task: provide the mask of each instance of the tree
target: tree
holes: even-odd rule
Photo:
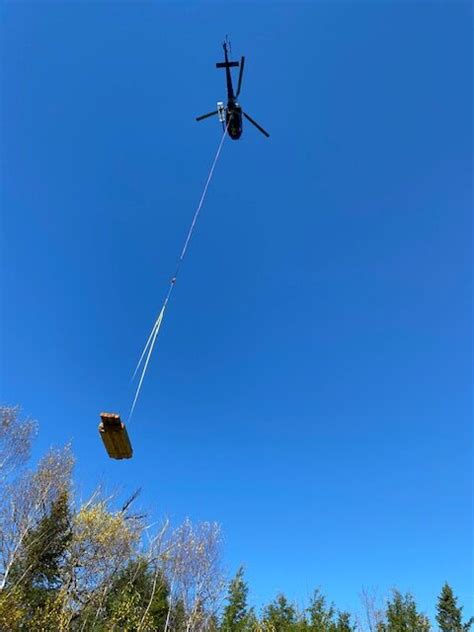
[[[164,572],[170,586],[169,615],[170,621],[173,609],[178,602],[182,603],[186,619],[186,632],[205,630],[212,618],[217,612],[225,584],[220,566],[220,548],[221,538],[219,526],[215,523],[201,523],[197,525],[193,525],[190,520],[185,520],[183,524],[174,531],[162,556]],[[169,629],[165,624],[165,632]]]
[[[247,603],[248,587],[243,578],[244,569],[240,567],[235,576],[231,581],[228,588],[227,603],[223,611],[221,628],[222,632],[240,632],[248,628],[248,615],[249,615]]]
[[[392,600],[387,602],[386,620],[378,625],[378,632],[430,632],[431,627],[429,621],[425,615],[418,613],[416,605],[413,596],[409,593],[402,595],[399,591],[394,590]]]
[[[2,406],[0,409],[0,483],[5,484],[12,474],[17,472],[25,465],[29,458],[30,454],[32,440],[37,430],[37,424],[34,420],[20,418],[20,411],[19,407],[8,407]]]
[[[84,621],[85,629],[93,629],[93,625],[99,620],[111,591],[115,578],[121,574],[135,555],[143,532],[143,525],[140,518],[136,518],[125,511],[111,511],[109,503],[96,494],[75,513],[72,520],[72,535],[68,549],[67,559],[63,568],[63,583],[61,591],[63,609],[68,618],[68,626],[77,620]]]
[[[267,628],[272,629],[276,632],[289,632],[296,623],[297,619],[296,612],[294,606],[290,604],[285,596],[280,593],[272,603],[268,605],[264,611],[263,620],[264,623]]]
[[[334,620],[335,610],[332,605],[327,606],[325,596],[321,593],[319,589],[316,589],[311,599],[309,607],[307,609],[309,616],[310,630],[313,632],[331,632],[334,628]]]
[[[139,555],[137,558],[129,561],[125,567],[117,573],[111,584],[103,605],[98,614],[94,617],[94,608],[89,608],[88,617],[82,616],[82,622],[87,621],[88,628],[98,632],[104,632],[111,629],[115,629],[130,632],[164,629],[168,608],[168,596],[169,592],[167,584],[159,570],[155,573],[153,567],[145,557]]]
[[[169,610],[168,624],[165,626],[164,630],[169,630],[172,632],[185,632],[186,628],[186,613],[184,605],[182,600],[178,599],[175,604],[170,601],[171,608]]]
[[[339,612],[338,615],[337,621],[334,628],[334,632],[355,632],[356,628],[352,623],[350,614],[346,612]]]
[[[8,577],[18,557],[25,548],[25,539],[36,527],[50,509],[53,503],[63,494],[68,492],[71,480],[71,475],[73,464],[73,458],[70,450],[68,446],[60,450],[50,450],[40,462],[35,472],[21,472],[20,476],[4,485],[0,499],[0,591],[8,584]]]
[[[38,609],[44,610],[54,601],[61,585],[61,577],[62,567],[71,537],[71,514],[69,504],[69,494],[65,489],[52,503],[48,512],[40,519],[39,523],[26,534],[16,560],[12,567],[7,586],[19,586],[21,590],[21,600],[23,604],[25,618],[34,618]]]
[[[363,588],[360,597],[363,609],[363,618],[357,617],[357,625],[361,632],[377,632],[384,620],[385,615],[383,605],[380,598],[375,589],[371,589]]]
[[[337,612],[333,604],[327,604],[325,597],[318,588],[314,593],[311,599],[310,604],[306,611],[309,616],[309,623],[306,628],[311,632],[351,632],[355,629],[351,622],[350,614],[346,612]]]
[[[61,628],[59,624],[61,611],[57,598],[60,582],[61,560],[67,546],[68,530],[69,492],[74,459],[68,446],[60,450],[50,450],[33,470],[27,469],[32,439],[36,431],[36,423],[20,417],[19,408],[0,408],[0,629],[56,630]]]
[[[462,612],[463,608],[457,605],[457,600],[450,586],[446,583],[445,583],[438,598],[436,619],[440,628],[441,632],[467,632],[472,626],[474,622],[474,616],[467,623],[462,623]]]

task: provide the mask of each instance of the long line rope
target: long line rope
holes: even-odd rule
[[[130,421],[136,406],[148,366],[156,341],[163,319],[166,308],[174,287],[183,261],[185,256],[201,210],[221,152],[227,132],[227,126],[223,134],[205,184],[199,203],[195,212],[180,255],[164,301],[161,309],[155,321],[132,377],[133,382],[140,368],[142,368],[138,384],[130,411],[128,419]]]

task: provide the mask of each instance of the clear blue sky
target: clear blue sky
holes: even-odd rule
[[[37,452],[73,439],[79,494],[101,481],[126,493],[142,486],[141,502],[153,518],[216,520],[224,526],[226,563],[230,571],[245,563],[253,601],[259,605],[280,590],[301,602],[318,584],[342,608],[355,608],[362,585],[411,590],[429,613],[443,581],[448,580],[467,606],[472,588],[471,280],[472,140],[471,45],[472,11],[469,3],[407,2],[195,4],[2,3],[2,142],[2,399],[41,421]],[[136,454],[129,463],[108,460],[97,432],[100,410],[128,412],[132,397],[129,378],[164,295],[221,134],[217,120],[193,121],[226,95],[223,72],[215,69],[225,33],[232,37],[234,56],[248,56],[241,103],[272,134],[269,141],[248,125],[240,142],[227,141],[165,321],[130,432]]]

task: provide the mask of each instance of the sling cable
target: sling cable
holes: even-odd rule
[[[178,259],[174,274],[170,281],[169,287],[160,311],[155,321],[132,377],[132,381],[139,375],[138,384],[136,388],[128,419],[129,422],[133,415],[142,387],[143,383],[168,303],[174,288],[200,213],[204,203],[217,163],[219,159],[228,130],[228,123],[225,128],[212,164],[200,199],[191,223],[180,255]],[[109,456],[115,459],[131,458],[133,453],[132,448],[125,425],[118,414],[110,413],[101,413],[101,422],[99,426],[99,432]]]

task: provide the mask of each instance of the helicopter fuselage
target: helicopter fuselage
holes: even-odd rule
[[[238,140],[241,136],[242,132],[242,109],[238,103],[233,99],[229,99],[226,110],[226,126],[229,137],[234,140]]]

